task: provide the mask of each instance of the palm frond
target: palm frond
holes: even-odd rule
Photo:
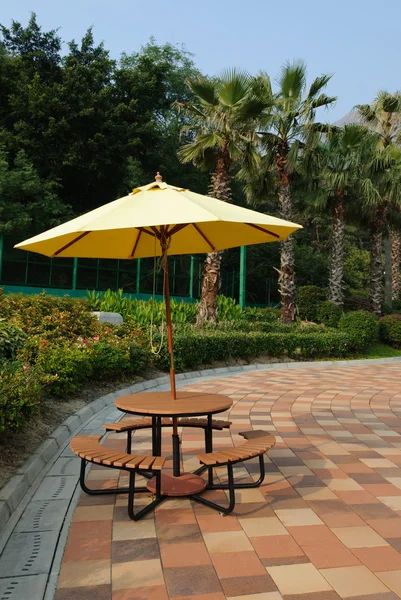
[[[221,148],[224,142],[222,138],[216,132],[206,134],[197,136],[194,142],[183,146],[178,151],[178,158],[184,163],[202,160],[206,150],[214,148]]]
[[[334,104],[337,100],[337,97],[331,97],[324,94],[321,94],[321,95],[315,98],[311,101],[311,108],[314,109],[325,106],[327,108]]]
[[[325,74],[321,76],[316,78],[315,79],[312,83],[309,89],[308,96],[309,99],[313,99],[320,92],[325,88],[332,77],[332,74]]]
[[[219,100],[223,105],[231,107],[236,105],[244,100],[249,93],[251,86],[252,80],[250,76],[247,72],[238,70],[234,69],[228,69],[222,72],[219,77],[218,80],[217,92]]]
[[[375,113],[375,112],[369,104],[365,104],[363,105],[356,105],[355,107],[359,114],[365,122],[371,124],[375,124],[377,120]]]
[[[214,106],[218,104],[218,99],[216,90],[216,86],[214,82],[204,77],[201,76],[195,79],[191,79],[187,82],[190,88],[202,103],[209,105]]]
[[[289,62],[285,63],[277,80],[277,83],[279,87],[279,94],[288,99],[295,99],[300,98],[305,88],[306,82],[306,64],[302,61],[295,61],[292,63]]]

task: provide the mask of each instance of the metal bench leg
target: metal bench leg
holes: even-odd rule
[[[85,474],[87,461],[85,459],[81,459],[81,465],[79,482],[82,490],[89,495],[100,495],[129,493],[129,487],[125,488],[99,489],[94,489],[88,488],[85,482]],[[139,487],[134,491],[141,492],[148,491],[146,487]]]
[[[132,430],[127,430],[127,446],[126,450],[127,454],[131,454],[132,452]]]
[[[226,515],[232,512],[235,506],[235,492],[233,472],[233,467],[231,463],[227,463],[228,481],[228,486],[224,489],[229,489],[229,503],[228,507],[224,507],[215,503],[205,499],[200,496],[196,495],[191,496],[194,500],[200,503],[210,507],[220,512],[224,515]]]
[[[134,509],[134,500],[135,492],[139,491],[135,486],[135,471],[130,471],[128,504],[128,513],[130,520],[137,521],[141,519],[163,501],[164,497],[165,496],[161,496],[161,471],[156,471],[156,495],[155,499],[142,509],[135,514]],[[146,487],[146,491],[148,491]]]
[[[259,457],[260,475],[259,479],[255,482],[251,483],[235,483],[235,489],[248,488],[254,488],[260,486],[264,480],[265,476],[265,470],[264,457],[262,453]],[[210,486],[208,484],[207,489],[225,490],[230,488],[228,484],[214,484]]]

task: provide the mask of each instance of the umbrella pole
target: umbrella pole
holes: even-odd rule
[[[170,378],[171,394],[173,399],[176,399],[176,388],[174,362],[172,325],[171,312],[169,283],[168,270],[167,252],[164,252],[163,256],[164,270],[164,287],[166,311],[166,318],[168,342],[168,349],[170,360]],[[180,477],[180,443],[177,424],[177,418],[173,416],[173,433],[172,437],[173,449],[173,473],[175,477]]]

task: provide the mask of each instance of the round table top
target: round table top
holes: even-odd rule
[[[162,391],[158,392],[143,392],[120,397],[115,400],[116,407],[124,412],[147,416],[151,415],[156,416],[172,417],[187,416],[199,416],[223,412],[231,407],[233,403],[231,399],[225,395],[179,391],[177,393],[177,399],[172,399],[170,391]]]

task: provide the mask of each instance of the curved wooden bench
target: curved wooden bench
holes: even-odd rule
[[[152,427],[152,417],[134,417],[130,418],[124,418],[123,420],[113,423],[105,424],[101,427],[107,431],[119,433],[127,432],[127,453],[130,453],[132,448],[132,432],[138,430]],[[191,427],[204,429],[205,433],[205,448],[208,448],[207,436],[208,418],[182,417],[178,419],[178,427]],[[231,421],[225,420],[212,419],[212,429],[222,431],[223,429],[227,429],[232,425]],[[161,418],[161,427],[172,426],[172,418]]]
[[[91,495],[105,494],[128,493],[128,514],[131,519],[136,521],[140,519],[162,501],[161,490],[161,471],[166,461],[166,457],[156,456],[135,455],[127,453],[123,453],[109,449],[99,443],[102,436],[94,435],[77,435],[71,440],[70,445],[71,450],[81,459],[80,484],[83,491]],[[87,487],[85,481],[85,469],[88,462],[129,472],[129,488],[123,488],[105,489],[95,490]],[[134,496],[136,492],[148,492],[146,487],[135,488],[135,476],[137,472],[153,472],[156,477],[156,498],[148,505],[134,515]]]
[[[274,436],[263,431],[259,434],[251,437],[251,439],[240,446],[199,455],[197,457],[201,463],[209,468],[223,466],[227,466],[228,478],[228,484],[217,484],[209,485],[208,489],[229,489],[229,506],[226,508],[196,495],[192,496],[194,500],[211,507],[225,514],[229,514],[234,509],[235,503],[235,489],[242,488],[249,488],[258,487],[263,482],[265,475],[264,454],[275,445],[276,440]],[[234,487],[233,465],[237,463],[246,461],[257,457],[259,458],[260,475],[258,481],[251,483],[237,483]]]

